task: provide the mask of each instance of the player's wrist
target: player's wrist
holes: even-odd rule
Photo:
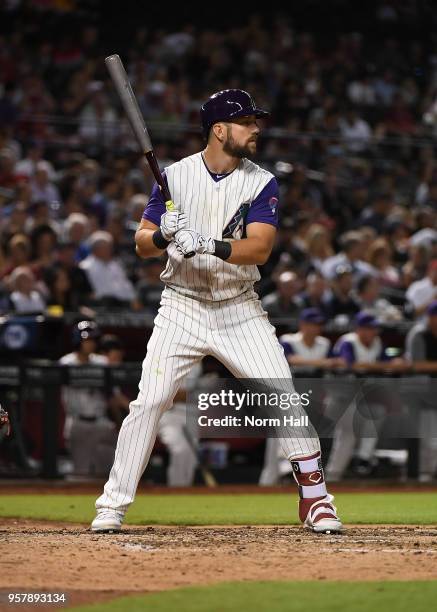
[[[160,229],[158,229],[153,233],[152,238],[153,245],[162,250],[167,248],[171,241],[172,240],[167,240]]]
[[[227,260],[231,256],[232,252],[232,246],[230,242],[217,240],[214,239],[214,251],[212,254],[219,258],[223,260]]]

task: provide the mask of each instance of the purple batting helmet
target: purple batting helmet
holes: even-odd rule
[[[231,121],[236,118],[250,115],[254,115],[258,118],[268,116],[270,113],[264,110],[257,108],[253,98],[246,91],[238,89],[227,89],[213,94],[202,106],[200,112],[203,132],[206,138],[210,129],[213,124],[220,121]]]

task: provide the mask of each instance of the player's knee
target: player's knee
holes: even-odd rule
[[[145,411],[154,414],[161,414],[167,410],[171,404],[171,399],[168,397],[151,397],[147,394],[140,392],[136,399],[130,402],[129,407],[129,415],[131,416],[142,415]]]

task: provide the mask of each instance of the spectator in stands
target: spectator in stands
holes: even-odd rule
[[[422,206],[415,210],[415,218],[417,229],[414,234],[410,238],[410,245],[423,245],[430,249],[437,241],[436,216],[435,212],[430,208],[426,206]]]
[[[110,104],[104,90],[104,83],[100,81],[91,81],[88,86],[89,99],[80,114],[80,121],[79,134],[88,142],[98,143],[101,145],[111,146],[117,132],[116,127],[117,117],[116,113]]]
[[[356,454],[357,460],[356,465],[358,474],[369,475],[374,467],[374,452],[377,444],[379,432],[383,424],[386,412],[386,406],[373,402],[368,398],[357,406],[355,402],[356,389],[339,386],[329,397],[328,416],[337,422],[333,434],[333,444],[326,468],[327,478],[332,481],[341,479],[352,458],[358,437],[360,438]],[[372,372],[405,371],[409,364],[402,358],[389,359],[380,337],[380,322],[370,313],[361,310],[355,317],[355,330],[340,337],[334,346],[333,354],[343,359],[349,368],[357,372]]]
[[[357,225],[361,227],[365,226],[373,228],[378,234],[381,234],[386,223],[387,217],[390,213],[393,207],[393,199],[391,194],[386,192],[382,192],[375,195],[375,196],[372,200],[370,205],[364,209],[360,215]]]
[[[376,272],[377,277],[383,285],[391,287],[399,287],[401,282],[399,270],[393,265],[392,256],[392,252],[389,244],[385,238],[377,238],[370,246],[368,253],[368,261]]]
[[[263,298],[262,303],[263,307],[267,310],[270,318],[275,319],[284,319],[297,318],[302,307],[299,297],[299,293],[302,285],[302,282],[294,271],[289,270],[281,273],[276,282],[276,290]]]
[[[21,313],[42,313],[45,309],[45,302],[37,288],[34,274],[30,268],[25,266],[18,266],[11,274],[9,278],[9,283],[12,290],[10,295],[10,299],[12,310]]]
[[[57,236],[53,229],[48,225],[39,225],[32,230],[30,237],[32,250],[31,257],[33,271],[38,278],[41,278],[44,268],[51,266],[54,262],[56,254]]]
[[[351,269],[354,280],[358,280],[358,278],[364,274],[371,274],[372,270],[371,266],[363,260],[363,239],[361,235],[358,231],[348,231],[340,237],[340,243],[342,247],[342,251],[336,255],[328,258],[322,265],[322,274],[329,280],[335,277],[337,266],[340,264],[347,264]]]
[[[348,322],[359,310],[359,306],[353,294],[353,271],[351,266],[346,263],[341,263],[336,266],[334,281],[333,279],[331,283],[331,293],[325,302],[325,311],[330,319],[334,319],[338,318],[344,322]]]
[[[373,276],[364,276],[357,282],[357,295],[356,300],[360,309],[370,313],[377,319],[383,323],[393,323],[402,320],[402,312],[386,299],[381,297],[381,283],[379,279]]]
[[[27,153],[25,158],[21,159],[16,163],[14,171],[17,177],[24,177],[28,180],[30,180],[37,174],[39,162],[44,161],[44,165],[43,168],[48,171],[48,177],[50,181],[54,181],[56,175],[53,166],[48,160],[44,159],[44,147],[41,141],[31,141],[27,148]]]
[[[68,276],[71,289],[71,298],[69,298],[73,304],[83,305],[88,306],[92,299],[92,288],[87,276],[86,272],[79,267],[75,260],[76,250],[76,245],[69,243],[63,243],[58,246],[55,265],[63,268]]]
[[[406,294],[406,298],[410,303],[414,310],[414,315],[418,317],[422,316],[433,301],[437,299],[437,259],[433,259],[428,265],[427,276],[420,280],[413,282],[408,288]]]
[[[75,212],[70,214],[64,222],[63,227],[63,241],[69,243],[74,244],[76,248],[75,259],[76,263],[81,261],[90,254],[90,248],[86,241],[89,234],[89,223],[85,214],[79,212]]]
[[[123,268],[113,257],[113,241],[112,237],[108,232],[102,231],[96,231],[90,237],[89,242],[91,249],[91,254],[81,262],[80,267],[86,272],[93,291],[96,304],[111,306],[131,306],[138,309],[137,296],[133,285],[127,277]]]
[[[48,307],[56,307],[61,309],[60,312],[81,312],[85,316],[90,316],[91,312],[87,305],[88,301],[86,292],[78,291],[72,286],[72,278],[69,273],[68,269],[58,262],[44,269],[43,276],[44,283],[47,290],[46,301]]]
[[[25,231],[27,219],[29,212],[28,208],[25,202],[21,201],[17,201],[8,207],[3,209],[3,212],[0,208],[0,215],[4,217],[1,219],[2,229],[3,236],[10,236]],[[2,211],[3,215],[1,215]]]
[[[58,217],[60,212],[61,200],[59,192],[57,188],[50,180],[51,166],[46,160],[37,161],[35,173],[32,178],[30,183],[31,191],[31,201],[34,202],[44,201],[48,204],[50,212],[50,216],[54,218]]]
[[[408,260],[402,267],[402,287],[407,288],[414,282],[423,279],[426,275],[430,257],[430,249],[424,245],[410,245],[408,249]]]
[[[0,271],[0,277],[3,278],[8,275],[19,266],[24,266],[30,263],[31,246],[29,238],[24,234],[15,234],[9,238],[6,244],[5,251],[5,259],[1,270]]]
[[[354,107],[349,107],[344,116],[339,121],[340,132],[344,140],[346,148],[350,153],[356,154],[365,152],[369,148],[372,135],[371,129],[368,123],[358,115],[357,109]]]
[[[128,206],[128,216],[126,222],[126,228],[130,231],[136,231],[139,223],[140,223],[145,208],[149,199],[148,195],[137,193],[130,200]]]
[[[326,303],[329,297],[328,284],[322,275],[317,272],[312,272],[307,276],[305,288],[303,292],[299,294],[299,301],[304,309],[313,307],[317,308],[323,312],[326,310]]]
[[[312,267],[319,272],[322,270],[323,263],[329,258],[334,255],[334,250],[332,246],[327,228],[319,224],[312,224],[309,228],[305,235],[306,249]]]

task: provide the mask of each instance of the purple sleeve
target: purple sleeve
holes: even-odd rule
[[[147,220],[153,223],[158,226],[160,225],[161,216],[166,212],[165,202],[160,189],[157,183],[155,181],[152,191],[151,195],[143,213],[142,218]],[[164,172],[162,173],[164,180],[168,183]]]
[[[291,344],[289,342],[285,341],[280,341],[280,343],[282,346],[284,350],[284,353],[286,357],[294,354],[294,351]]]
[[[270,224],[278,228],[278,217],[279,191],[276,179],[274,176],[258,195],[252,203],[249,209],[246,219],[246,225],[256,222]]]
[[[356,360],[353,345],[346,340],[340,342],[335,352],[336,352],[337,356],[344,358],[348,365],[352,365]]]

